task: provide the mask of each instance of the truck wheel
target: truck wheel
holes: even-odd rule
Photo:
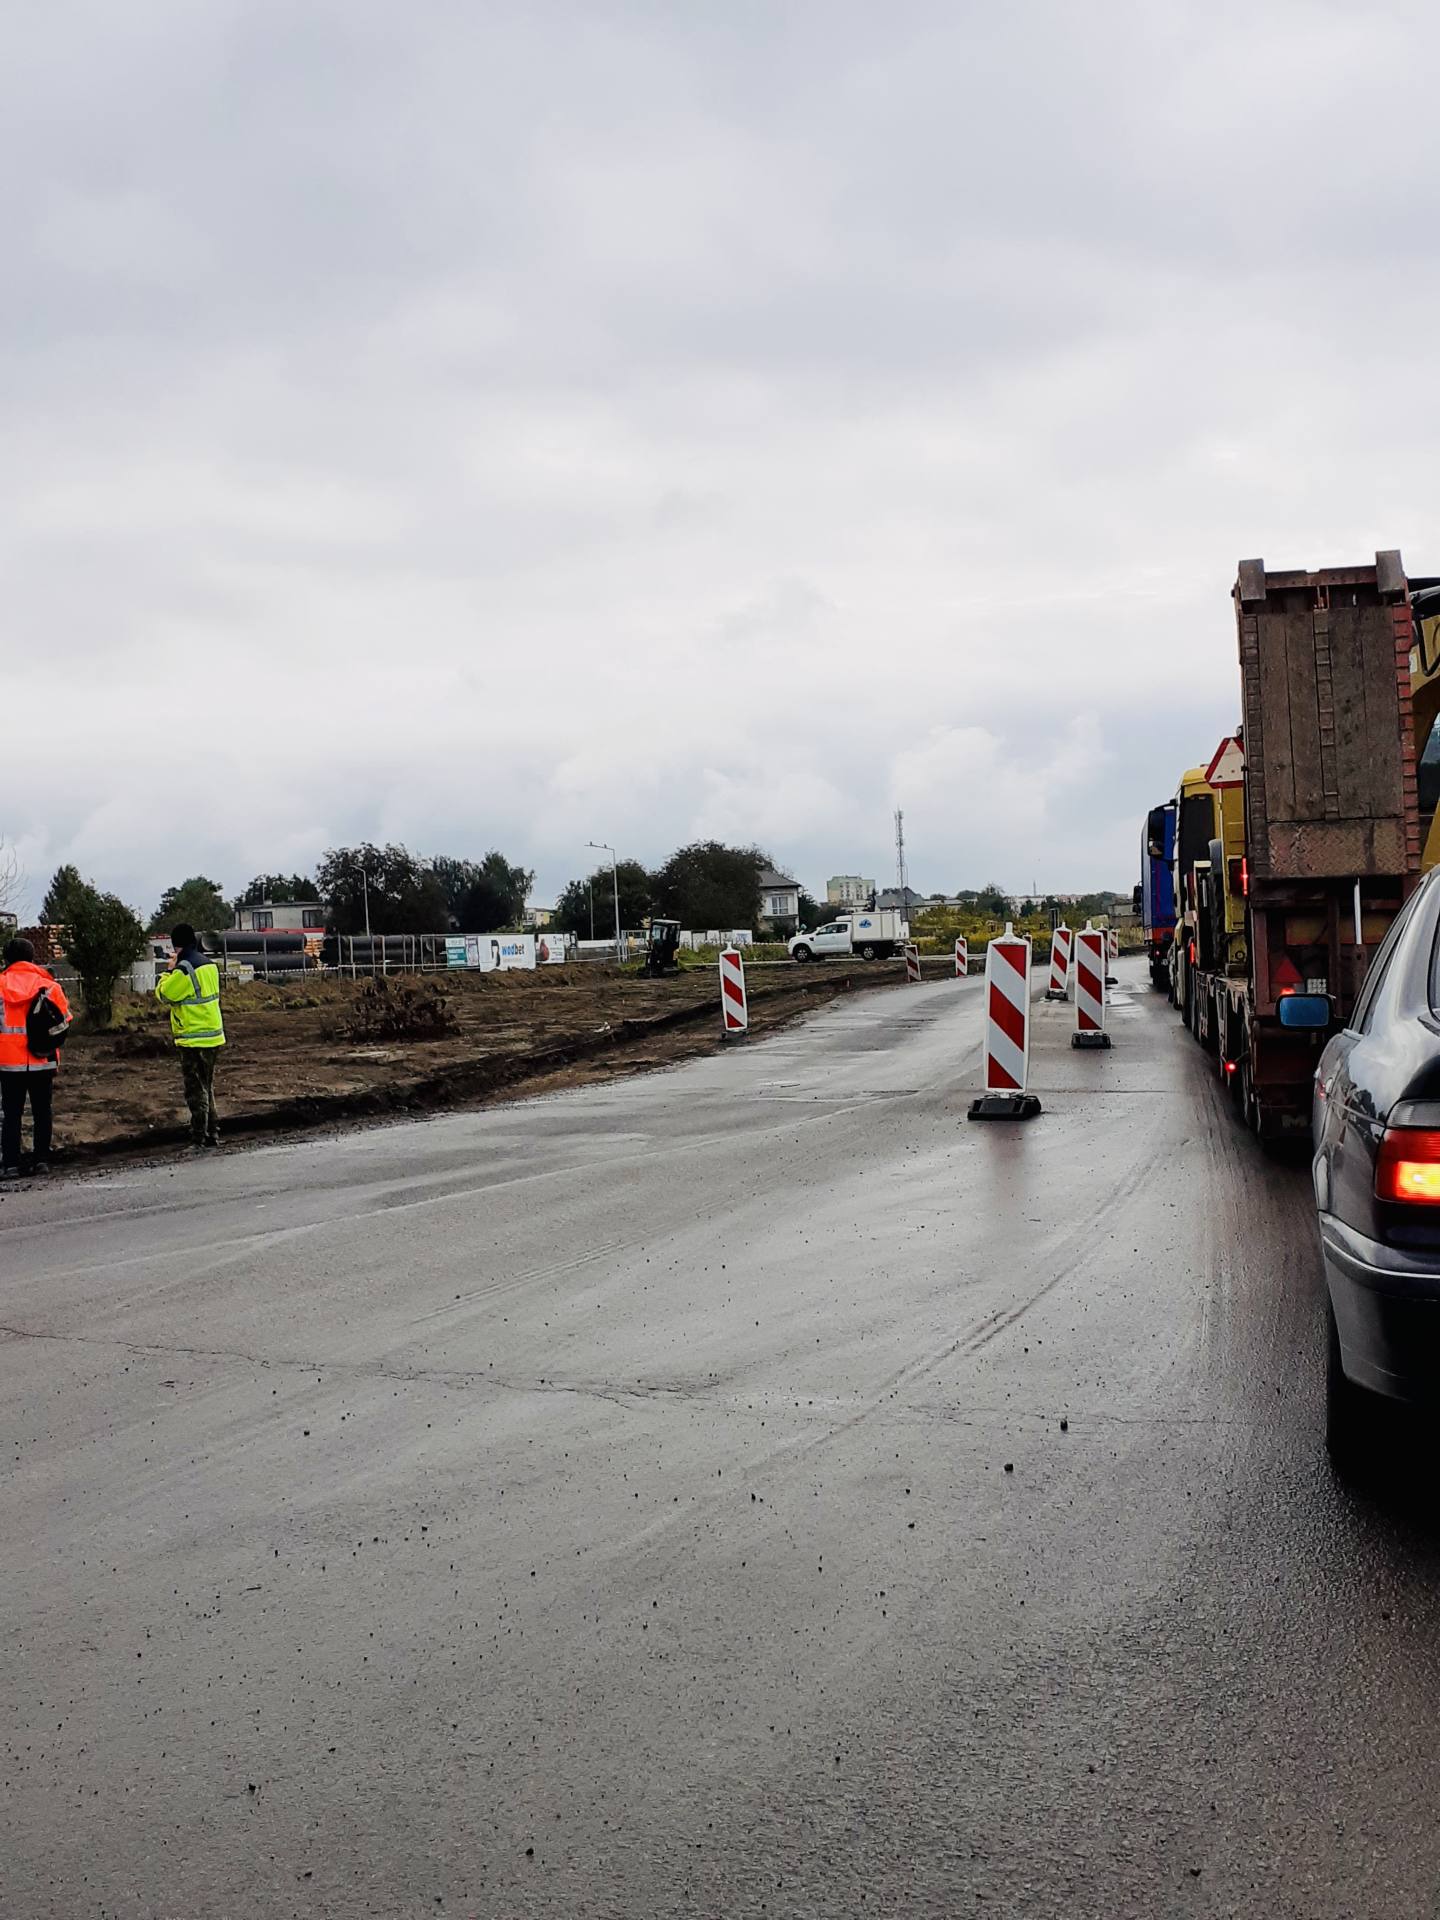
[[[812,957],[812,950],[807,946],[802,944],[793,949],[793,957],[796,962],[801,963],[808,962]]]
[[[874,945],[868,944],[861,948],[861,957],[868,961],[877,958],[877,951]]]
[[[1235,1063],[1234,1070],[1224,1075],[1227,1085],[1233,1115],[1238,1123],[1245,1126],[1248,1121],[1246,1106],[1247,1093],[1244,1062]]]
[[[1325,1410],[1325,1443],[1333,1468],[1343,1477],[1363,1477],[1376,1467],[1381,1408],[1376,1397],[1345,1376],[1334,1312],[1327,1293],[1326,1306],[1327,1344]]]

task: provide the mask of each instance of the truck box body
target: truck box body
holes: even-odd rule
[[[1267,574],[1261,561],[1242,562],[1236,589],[1247,785],[1248,855],[1251,881],[1344,879],[1369,874],[1413,873],[1418,869],[1419,843],[1408,665],[1413,627],[1399,553],[1378,554],[1372,567]]]

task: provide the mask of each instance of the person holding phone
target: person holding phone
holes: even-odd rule
[[[220,1000],[219,966],[203,952],[196,930],[186,922],[175,925],[171,934],[173,954],[169,969],[157,980],[156,995],[169,1008],[172,1036],[180,1056],[186,1102],[190,1114],[192,1147],[197,1151],[217,1148],[220,1144],[214,1094],[215,1065],[225,1040]]]

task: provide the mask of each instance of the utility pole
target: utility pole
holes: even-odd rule
[[[615,849],[605,843],[592,842],[586,843],[594,849],[604,851],[611,855],[612,871],[612,890],[614,909],[616,961],[618,965],[621,959],[621,935],[618,893],[618,873]]]
[[[357,869],[362,882],[362,893],[366,939],[370,938],[371,931],[368,904],[368,883],[365,871],[362,867]]]

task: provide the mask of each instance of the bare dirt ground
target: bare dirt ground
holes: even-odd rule
[[[365,1118],[482,1105],[496,1099],[644,1071],[722,1046],[717,975],[705,968],[650,982],[611,968],[583,966],[522,973],[441,975],[433,981],[455,1015],[455,1031],[440,1039],[373,1039],[350,1032],[365,983],[325,977],[231,988],[223,996],[227,1044],[215,1082],[223,1132],[229,1140]],[[157,1003],[124,1000],[117,1030],[101,1034],[77,1031],[65,1049],[56,1100],[56,1163],[76,1165],[118,1152],[145,1152],[184,1140],[185,1117],[180,1074],[166,1016]],[[766,1032],[848,991],[903,983],[903,962],[893,961],[754,968],[747,975],[752,1032]],[[944,956],[926,963],[929,977],[951,969]]]

